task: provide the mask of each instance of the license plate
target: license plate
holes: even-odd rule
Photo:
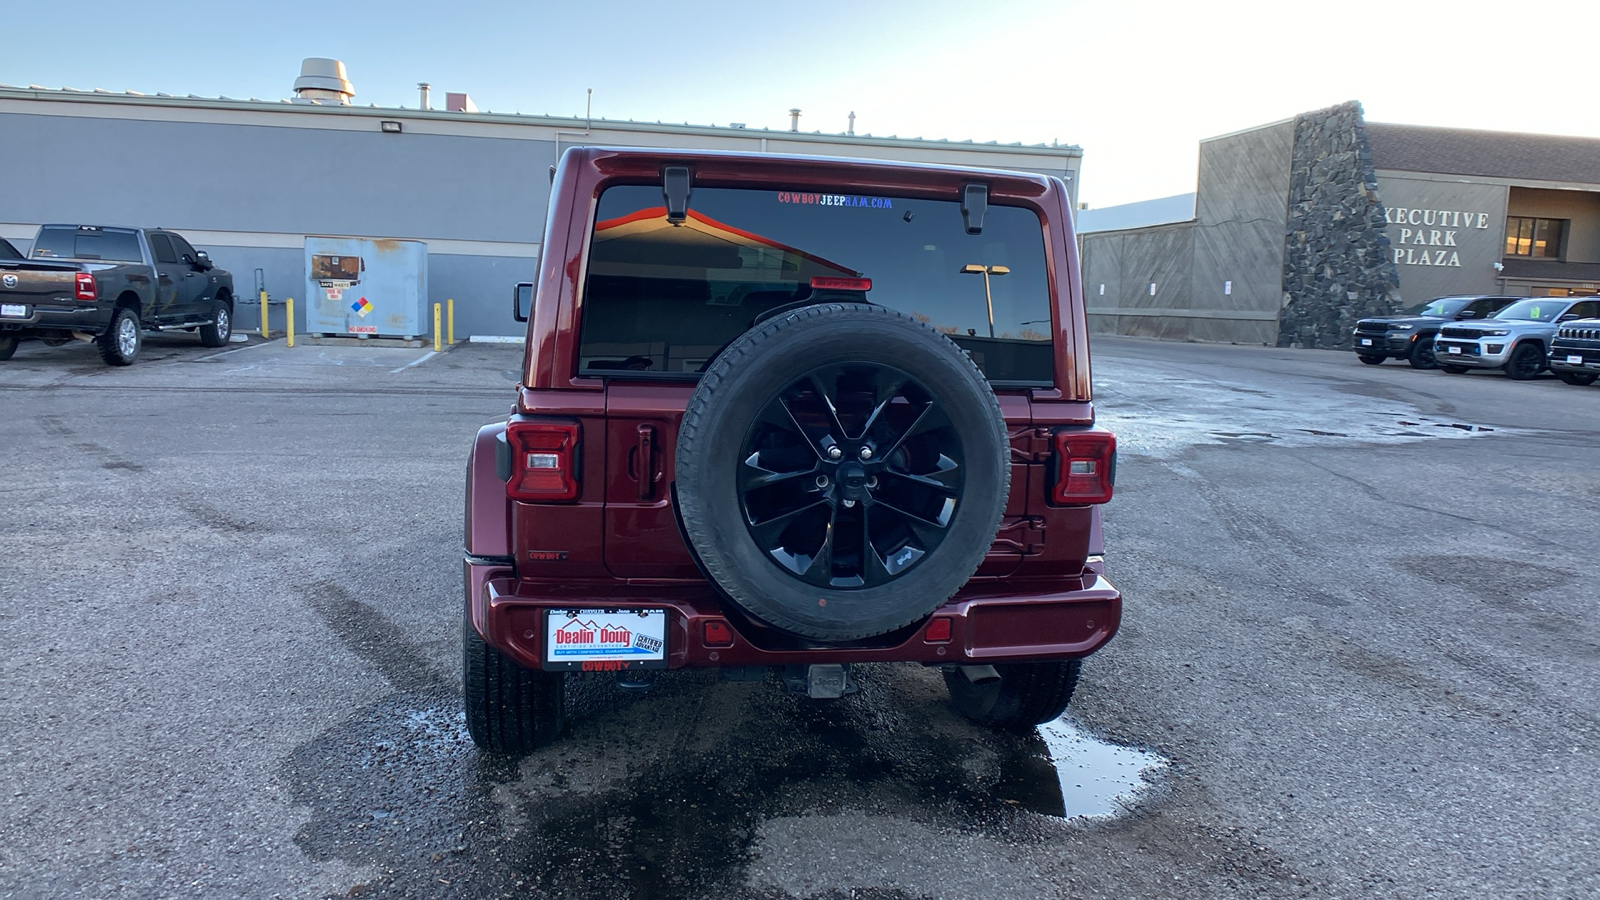
[[[546,615],[544,660],[547,668],[592,671],[614,671],[632,668],[666,668],[666,613],[664,609],[590,609],[552,609]]]
[[[1450,354],[1459,354],[1462,352],[1460,346],[1449,346],[1446,351]]]
[[[1567,363],[1573,365],[1582,365],[1584,362],[1584,357],[1581,355],[1569,355],[1565,358]]]
[[[1372,339],[1362,339],[1360,343],[1364,346],[1372,346]]]
[[[27,306],[20,304],[0,304],[0,317],[5,317],[26,318],[28,315]]]

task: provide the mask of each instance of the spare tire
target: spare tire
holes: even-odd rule
[[[903,314],[865,303],[806,306],[759,324],[726,347],[702,378],[684,413],[676,450],[676,494],[684,531],[709,576],[744,612],[768,624],[806,638],[839,643],[883,634],[914,622],[940,606],[971,577],[992,544],[1009,490],[1010,471],[1004,420],[992,389],[965,352],[939,332]]]

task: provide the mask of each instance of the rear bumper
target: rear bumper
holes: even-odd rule
[[[91,303],[76,306],[24,303],[28,315],[22,317],[0,316],[0,330],[7,331],[23,330],[28,331],[46,330],[75,331],[97,334],[104,330],[108,318],[99,305]]]
[[[464,574],[468,620],[485,641],[526,668],[541,668],[545,612],[550,609],[587,608],[665,608],[668,612],[668,668],[863,662],[907,662],[978,665],[1004,662],[1082,657],[1108,643],[1120,625],[1121,595],[1103,576],[1089,571],[1081,578],[1062,579],[1043,589],[998,582],[969,584],[925,621],[882,639],[881,646],[807,646],[725,612],[723,602],[709,584],[611,584],[575,585],[535,584],[516,581],[510,567],[467,559]],[[707,646],[704,637],[707,622],[727,623],[732,632],[731,646]],[[950,640],[934,642],[927,639],[927,625],[934,618],[950,619]]]

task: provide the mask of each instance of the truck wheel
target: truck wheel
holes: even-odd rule
[[[1425,336],[1414,341],[1408,356],[1408,362],[1414,369],[1432,369],[1437,368],[1439,364],[1433,349],[1432,340]]]
[[[682,418],[675,458],[677,496],[684,532],[708,574],[732,602],[757,619],[802,637],[838,643],[883,634],[917,621],[939,607],[969,579],[991,546],[1009,489],[1009,460],[1004,421],[992,389],[967,355],[941,333],[903,314],[865,303],[805,306],[758,324],[724,349],[701,380]]]
[[[231,308],[227,301],[219,298],[214,302],[212,323],[200,326],[199,331],[202,344],[206,347],[221,347],[227,345],[231,337]]]
[[[10,335],[0,335],[0,361],[9,360],[14,354],[19,342],[18,336],[12,334]]]
[[[114,313],[108,328],[97,340],[101,356],[106,364],[114,366],[128,366],[135,360],[142,342],[142,331],[136,311],[128,307],[119,307]]]
[[[1454,375],[1464,374],[1468,371],[1468,367],[1454,365],[1442,364],[1441,368],[1444,373]]]
[[[1559,378],[1568,385],[1585,386],[1592,384],[1598,379],[1600,379],[1600,375],[1588,373],[1578,373],[1562,371],[1557,373]],[[4,353],[3,349],[0,349],[0,354]],[[0,359],[4,359],[4,355],[0,355]]]
[[[463,695],[466,721],[471,738],[481,749],[495,753],[523,754],[553,742],[559,736],[564,720],[564,673],[525,669],[483,641],[467,622],[463,620]]]
[[[1081,659],[995,665],[1001,677],[997,682],[974,684],[959,670],[946,671],[945,679],[953,704],[959,713],[977,724],[993,728],[1024,729],[1056,719],[1066,710],[1075,691],[1081,670]]]
[[[1517,347],[1513,352],[1505,367],[1508,377],[1517,380],[1528,380],[1537,376],[1545,366],[1545,355],[1541,347],[1533,343],[1525,343]]]
[[[1385,361],[1386,357],[1382,355],[1366,354],[1358,354],[1358,359],[1363,363],[1369,365],[1380,365]]]

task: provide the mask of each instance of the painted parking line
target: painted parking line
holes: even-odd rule
[[[414,367],[437,355],[439,351],[429,351],[421,357],[409,363],[391,370],[391,374],[400,372],[406,369]]]

